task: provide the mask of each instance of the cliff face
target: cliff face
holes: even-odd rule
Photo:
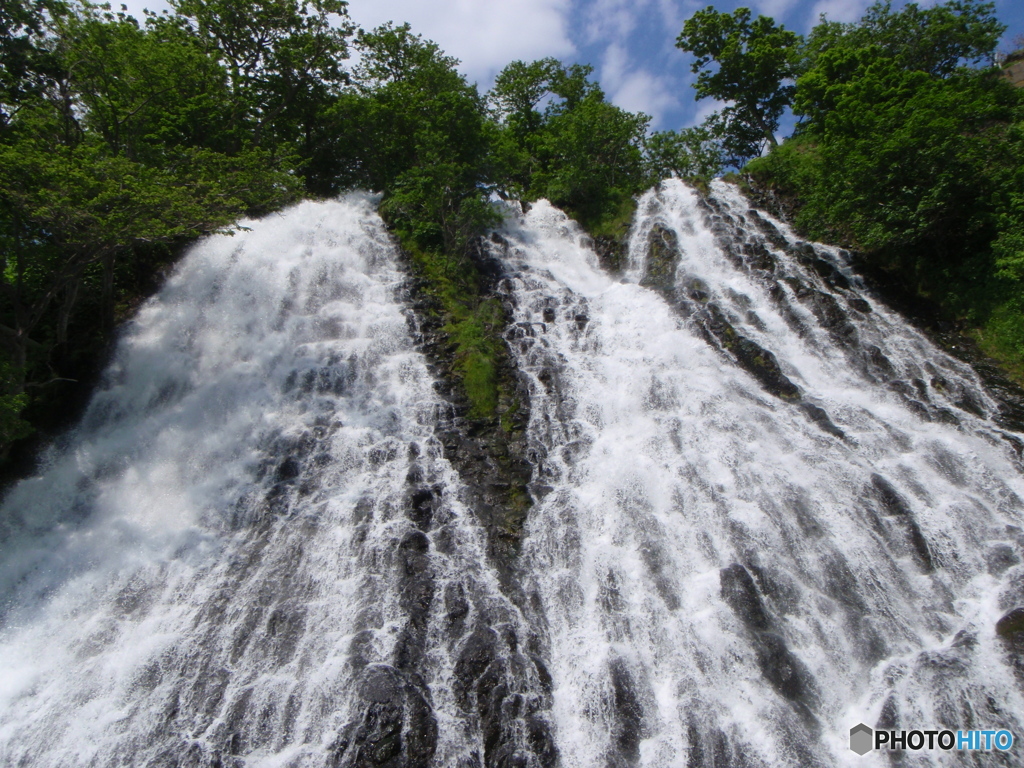
[[[1024,49],[1009,55],[1004,64],[1004,74],[1011,80],[1012,84],[1018,87],[1024,86]]]

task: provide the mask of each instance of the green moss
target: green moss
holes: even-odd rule
[[[505,322],[503,310],[498,300],[482,298],[479,286],[479,274],[469,259],[457,259],[442,253],[431,252],[417,247],[410,237],[399,234],[403,247],[409,253],[415,272],[426,284],[426,293],[435,300],[436,312],[443,324],[441,328],[452,344],[451,369],[469,404],[469,417],[476,419],[490,419],[500,415],[501,392],[498,370],[506,351],[501,335]]]
[[[453,365],[470,405],[470,416],[474,418],[489,418],[495,416],[499,406],[498,363],[504,350],[500,335],[503,324],[500,305],[492,299],[482,301],[463,315],[458,311],[467,309],[462,305],[457,303],[449,321],[443,329],[455,345]]]
[[[623,199],[616,205],[610,207],[597,216],[577,219],[581,225],[594,239],[603,237],[623,241],[628,235],[637,206],[637,199],[630,196]]]
[[[505,409],[500,418],[500,426],[505,434],[511,434],[516,429],[515,419],[521,408],[521,403],[518,397],[512,397],[510,403],[509,407]]]
[[[982,352],[996,361],[1012,381],[1024,387],[1024,309],[1021,305],[1024,300],[1002,302],[994,308],[984,324],[979,327],[971,329],[968,333],[978,344]]]

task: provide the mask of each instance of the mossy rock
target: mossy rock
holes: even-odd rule
[[[752,375],[766,391],[787,402],[800,402],[801,396],[799,388],[783,374],[777,359],[773,353],[737,332],[718,307],[710,303],[703,313],[703,327],[711,341],[730,354],[740,367]]]
[[[1001,618],[996,624],[995,628],[997,635],[1005,641],[1009,642],[1020,648],[1024,648],[1024,607],[1019,607],[1012,610]]]
[[[663,291],[672,289],[675,282],[675,275],[679,254],[679,246],[678,239],[675,233],[659,224],[653,228],[648,243],[644,276],[640,281],[641,285]]]

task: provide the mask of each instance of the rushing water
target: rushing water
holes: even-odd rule
[[[503,597],[484,559],[482,534],[459,500],[459,484],[432,433],[443,405],[412,342],[396,291],[402,282],[386,232],[368,198],[302,205],[233,237],[214,237],[192,251],[162,291],[134,320],[81,426],[44,474],[20,485],[6,500],[2,559],[3,633],[0,637],[0,765],[369,765],[367,741],[384,757],[397,755],[409,765],[453,765],[478,750],[480,726],[458,706],[451,654],[471,638],[494,658],[508,644],[487,634],[493,626],[513,638],[519,616]]]
[[[465,485],[445,457],[436,431],[453,419],[412,339],[396,253],[367,196],[300,206],[199,245],[125,331],[116,356],[80,427],[52,450],[41,473],[10,490],[0,520],[0,765],[124,765],[576,768],[883,765],[880,754],[859,757],[848,749],[848,729],[859,722],[890,728],[1008,729],[1024,740],[1024,697],[993,625],[1024,598],[1024,481],[1015,448],[976,376],[863,291],[841,251],[799,242],[785,226],[754,213],[734,189],[717,183],[708,202],[672,180],[641,198],[624,278],[603,270],[580,229],[544,201],[510,217],[490,248],[506,269],[499,288],[513,316],[506,338],[530,392],[529,440],[534,496],[516,568],[517,604],[503,593]],[[906,764],[960,764],[964,755],[925,751],[907,754]],[[977,765],[1016,764],[1017,747],[976,756]]]

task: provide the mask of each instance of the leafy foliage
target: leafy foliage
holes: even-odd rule
[[[725,151],[718,132],[707,124],[678,131],[655,132],[647,139],[645,148],[649,170],[652,180],[673,176],[697,183],[704,183],[718,175],[726,164]]]
[[[782,190],[800,201],[795,223],[809,235],[861,249],[869,260],[974,329],[987,350],[1024,371],[1024,240],[1020,234],[1024,224],[1023,97],[989,62],[1003,27],[994,17],[992,3],[956,0],[924,9],[911,3],[895,12],[887,1],[874,4],[858,24],[820,23],[805,40],[793,102],[794,112],[803,118],[795,135],[767,156],[750,162],[744,171],[759,184]]]
[[[381,190],[380,212],[412,256],[415,272],[425,280],[455,351],[455,367],[476,418],[492,418],[503,399],[501,375],[500,307],[485,297],[474,257],[478,238],[499,219],[491,195],[548,196],[593,223],[620,217],[650,176],[644,145],[647,118],[610,105],[584,65],[564,66],[552,59],[510,65],[487,100],[457,70],[458,62],[402,25],[355,33],[342,0],[171,0],[172,11],[138,20],[87,1],[15,0],[0,7],[0,375],[0,453],[24,432],[23,407],[34,423],[68,392],[112,332],[119,306],[132,304],[152,273],[182,245],[207,232],[229,230],[236,217],[276,209],[303,191],[329,196],[352,186]],[[665,166],[683,173],[683,145],[662,141]],[[350,49],[359,50],[358,66],[344,66]]]
[[[160,251],[229,226],[238,216],[271,210],[294,198],[298,184],[283,155],[217,129],[235,97],[228,73],[183,18],[149,16],[145,26],[102,5],[5,4],[2,58],[19,63],[19,69],[4,81],[2,129],[0,133],[0,372],[0,453],[26,432],[21,410],[36,403],[44,418],[53,411],[52,402],[83,369],[83,354],[96,350],[113,327],[119,288],[130,274]]]
[[[495,142],[498,186],[502,193],[530,200],[543,197],[573,213],[586,226],[618,212],[622,204],[646,186],[650,172],[644,156],[644,140],[649,119],[646,115],[629,113],[609,103],[600,87],[589,79],[593,68],[577,65],[566,67],[551,58],[527,64],[517,60],[500,72],[488,99],[501,125]]]
[[[715,115],[708,128],[716,130],[722,136],[724,149],[734,164],[760,155],[765,145],[776,146],[779,120],[791,101],[794,87],[789,81],[795,76],[800,37],[767,17],[759,16],[752,21],[749,8],[740,8],[731,14],[716,11],[712,5],[696,13],[686,21],[675,45],[696,57],[691,69],[699,77],[694,85],[698,99],[709,97],[730,103]]]

